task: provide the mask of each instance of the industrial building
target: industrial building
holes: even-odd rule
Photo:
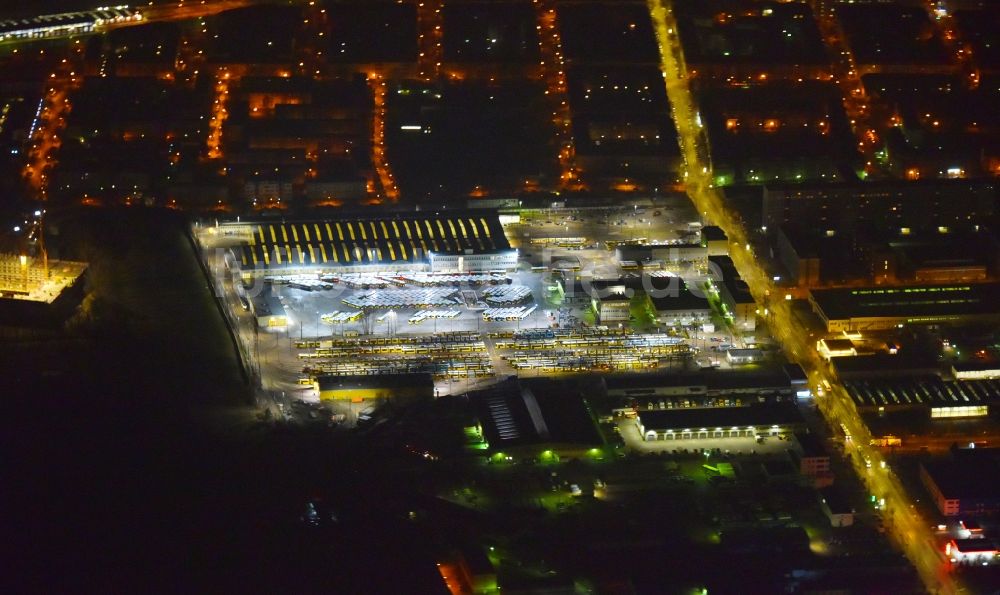
[[[878,286],[854,288],[814,289],[809,292],[809,302],[816,315],[822,320],[828,332],[883,330],[910,324],[968,323],[1000,321],[1000,283],[983,283],[981,284],[921,285],[898,287],[882,287]]]
[[[825,338],[817,341],[817,351],[824,359],[829,360],[836,357],[850,357],[857,356],[858,352],[852,340],[848,338]]]
[[[397,399],[406,400],[434,398],[434,383],[430,373],[404,373],[406,374],[360,375],[319,375],[314,382],[314,386],[321,400],[349,400],[355,402],[377,399]]]
[[[597,314],[598,321],[604,325],[611,323],[618,323],[628,321],[630,316],[630,305],[631,301],[622,288],[620,292],[613,288],[609,288],[610,293],[602,293],[592,298],[593,307]]]
[[[765,356],[763,350],[752,348],[742,348],[738,349],[730,349],[726,350],[726,361],[732,365],[740,365],[761,362]]]
[[[854,512],[848,501],[838,489],[831,487],[826,487],[819,490],[821,508],[833,527],[845,527],[853,525],[854,519]]]
[[[769,184],[763,189],[761,226],[765,229],[774,229],[789,224],[802,228],[814,227],[818,229],[842,231],[865,226],[895,232],[905,229],[919,230],[932,226],[955,230],[972,227],[978,223],[986,223],[996,210],[996,184],[988,181],[944,180],[899,181],[888,180],[846,184],[821,183],[817,184]]]
[[[743,407],[655,410],[639,411],[636,417],[636,425],[642,438],[647,441],[654,440],[680,440],[693,439],[774,436],[796,432],[805,428],[805,422],[796,406],[790,402]]]
[[[268,283],[263,285],[260,291],[254,294],[249,301],[251,309],[256,321],[257,326],[262,328],[273,327],[284,327],[289,323],[285,309],[278,296],[274,293],[272,284]]]
[[[890,413],[908,410],[920,410],[927,411],[931,419],[963,417],[983,417],[987,415],[990,407],[1000,402],[1000,379],[982,379],[946,381],[937,376],[926,375],[908,376],[844,380],[844,387],[861,413]]]
[[[1000,364],[994,362],[976,361],[954,362],[951,367],[951,373],[954,378],[958,380],[972,380],[995,379],[1000,378]]]
[[[801,451],[793,449],[789,451],[793,462],[802,475],[828,485],[832,482],[832,474],[830,470],[830,456],[822,442],[814,433],[797,432],[795,437]]]
[[[994,449],[953,449],[953,456],[947,460],[924,461],[920,465],[920,478],[941,514],[947,516],[991,514],[1000,511],[1000,462]]]
[[[578,456],[605,445],[579,385],[567,380],[543,379],[520,379],[512,377],[485,390],[471,393],[470,402],[482,424],[483,434],[491,448],[497,452],[539,455]]]
[[[941,372],[941,368],[935,358],[911,352],[907,354],[891,354],[883,352],[870,352],[853,357],[836,357],[829,360],[830,367],[843,382],[867,379],[872,380],[885,380],[895,378],[919,378],[937,376]]]
[[[652,263],[659,263],[667,269],[678,272],[695,267],[705,267],[709,253],[709,248],[701,243],[696,244],[646,245],[621,245],[615,248],[616,259],[620,262],[630,261],[640,263],[646,266]]]
[[[728,237],[722,229],[716,226],[704,226],[701,231],[702,243],[707,249],[709,256],[725,256],[729,254],[729,244]]]
[[[918,232],[906,227],[884,231],[805,228],[791,224],[770,230],[774,241],[773,251],[791,280],[801,287],[815,287],[853,284],[860,280],[869,284],[886,285],[918,283],[934,284],[983,282],[996,277],[997,262],[1000,258],[1000,243],[993,232],[986,229],[965,232],[942,226],[936,229]]]
[[[782,371],[789,380],[792,388],[795,392],[796,398],[810,398],[813,396],[809,384],[807,375],[800,365],[795,363],[787,363],[782,366]]]
[[[754,403],[788,401],[795,399],[797,385],[793,384],[786,369],[772,372],[763,371],[745,372],[730,371],[726,372],[703,372],[692,374],[628,374],[608,375],[604,380],[608,396],[634,402],[637,407],[682,408],[719,407],[739,407]]]
[[[756,328],[757,306],[747,284],[739,274],[730,256],[710,256],[709,260],[713,281],[718,291],[724,312],[732,318],[735,326],[744,331],[752,331]]]
[[[710,322],[712,313],[711,305],[706,295],[697,287],[693,290],[681,277],[662,271],[656,271],[650,274],[640,274],[630,273],[616,279],[598,279],[585,283],[575,283],[567,287],[566,295],[575,295],[585,292],[592,297],[592,305],[603,323],[609,321],[614,322],[630,320],[630,296],[647,297],[659,323],[670,326],[688,326]]]
[[[498,271],[514,269],[517,263],[517,251],[511,248],[494,211],[457,211],[453,213],[429,214],[410,213],[377,217],[344,217],[333,220],[301,222],[265,222],[225,226],[223,232],[240,236],[246,241],[236,252],[236,260],[241,266],[241,273],[246,280],[278,274],[311,274],[400,270],[446,272]]]
[[[998,548],[996,543],[991,540],[976,538],[969,539],[953,539],[946,546],[946,553],[954,562],[971,564],[976,563],[987,564],[993,561],[998,555]]]
[[[658,296],[650,296],[651,303],[656,313],[657,319],[660,323],[670,326],[689,326],[710,322],[712,313],[711,305],[707,298],[702,294],[693,293],[687,284],[678,280],[678,289],[666,295]]]
[[[675,440],[705,438],[755,437],[790,433],[806,429],[803,420],[795,404],[795,398],[801,386],[799,366],[772,371],[738,372],[703,372],[695,374],[642,374],[612,375],[605,378],[607,396],[622,400],[616,412],[630,416],[635,415],[638,430],[644,440]]]

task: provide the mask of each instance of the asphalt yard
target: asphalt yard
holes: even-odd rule
[[[427,287],[391,284],[373,287],[374,278],[363,286],[304,287],[298,282],[274,284],[272,288],[285,307],[289,323],[284,328],[266,329],[257,334],[258,356],[263,376],[270,378],[272,389],[300,394],[300,398],[311,398],[311,378],[318,374],[367,375],[429,371],[436,379],[440,396],[515,374],[533,376],[599,371],[603,372],[653,370],[676,365],[689,357],[688,339],[661,332],[641,333],[627,329],[585,326],[576,310],[540,307],[540,274],[521,272],[510,282],[471,286],[446,285]],[[506,302],[503,307],[489,304],[499,298]]]

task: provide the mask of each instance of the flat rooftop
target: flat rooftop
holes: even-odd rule
[[[335,375],[331,374],[321,375],[316,378],[320,391],[361,389],[370,388],[402,388],[423,387],[432,389],[434,384],[432,375],[428,373],[405,373],[403,374],[356,375]]]
[[[804,432],[796,432],[795,435],[796,440],[801,448],[805,457],[819,457],[830,456],[822,442],[815,434]]]
[[[847,514],[855,512],[846,497],[841,493],[839,489],[832,487],[826,487],[819,490],[820,495],[823,501],[833,514]]]
[[[925,285],[902,287],[879,287],[816,289],[810,291],[811,299],[829,320],[855,318],[919,318],[1000,314],[1000,283]]]
[[[940,366],[934,357],[908,351],[903,354],[894,355],[883,352],[847,357],[836,357],[832,359],[832,366],[842,380],[861,377],[882,378],[899,377],[904,376],[912,378],[923,377],[937,377],[940,371]]]
[[[772,372],[762,371],[743,372],[739,371],[712,371],[689,374],[671,374],[661,373],[639,374],[617,374],[607,376],[605,380],[608,390],[640,391],[660,387],[692,387],[692,394],[706,391],[744,389],[765,392],[778,392],[790,390],[791,381],[788,375],[782,370]]]
[[[822,342],[829,351],[839,351],[850,350],[854,348],[854,343],[849,339],[832,338],[822,339]]]
[[[717,267],[721,274],[722,278],[722,284],[726,287],[737,304],[753,304],[754,300],[748,286],[739,274],[730,256],[708,256],[709,262]]]
[[[686,284],[681,281],[679,289],[672,295],[650,296],[654,307],[659,312],[709,310],[711,307],[710,303],[704,295],[696,295],[689,290]]]
[[[790,380],[793,385],[798,384],[804,384],[808,382],[808,379],[804,371],[800,365],[796,363],[789,363],[782,366],[783,371]]]
[[[703,240],[706,241],[726,241],[728,238],[724,231],[719,226],[704,226],[701,231]]]
[[[997,545],[993,540],[978,538],[972,538],[968,539],[959,539],[953,540],[955,547],[958,551],[963,553],[984,552],[990,552],[998,550]]]
[[[603,441],[581,393],[565,380],[549,379],[535,379],[527,380],[509,379],[486,390],[474,392],[470,400],[483,423],[485,433],[490,444],[499,447],[504,447],[546,443],[551,444],[571,444],[599,446]]]
[[[744,407],[729,407],[690,409],[646,410],[638,412],[638,419],[646,430],[672,430],[710,428],[724,428],[754,426],[785,426],[805,423],[795,404],[781,403]]]
[[[951,460],[927,461],[921,463],[922,467],[931,478],[946,499],[977,499],[981,498],[996,499],[1000,498],[1000,465],[996,460],[979,458],[973,461],[965,461],[959,457]]]

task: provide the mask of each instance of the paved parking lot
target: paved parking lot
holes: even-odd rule
[[[385,373],[396,367],[428,370],[437,375],[438,395],[460,392],[513,374],[530,375],[677,367],[677,358],[686,358],[673,345],[709,347],[717,342],[735,342],[726,332],[689,336],[662,328],[629,341],[617,341],[618,328],[595,332],[587,296],[568,304],[553,300],[551,267],[533,271],[531,265],[544,254],[550,265],[560,261],[577,263],[583,270],[617,272],[614,253],[602,245],[583,248],[532,244],[531,239],[572,236],[635,239],[640,231],[650,241],[679,242],[691,239],[690,221],[696,220],[685,200],[673,205],[636,205],[632,208],[542,211],[528,213],[519,224],[509,225],[505,231],[513,243],[521,243],[522,260],[516,272],[445,275],[409,271],[326,274],[314,279],[282,279],[272,287],[289,315],[287,327],[254,329],[253,317],[242,308],[230,285],[220,286],[251,365],[260,372],[263,388],[299,401],[314,398],[306,384],[311,370],[341,373]],[[511,345],[495,345],[501,337],[533,330],[550,332],[556,329],[572,334],[607,333],[594,344],[526,341]],[[437,348],[440,337],[458,333],[476,334],[477,338],[457,347]],[[233,244],[236,239],[205,234],[206,252]],[[332,351],[320,352],[310,343],[318,340],[347,342]],[[400,345],[381,344],[379,352],[371,347],[381,339]],[[212,268],[222,269],[218,258],[210,258]],[[493,319],[483,319],[486,311],[501,314]],[[510,313],[491,309],[510,308]]]

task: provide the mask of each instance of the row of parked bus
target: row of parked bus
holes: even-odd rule
[[[521,370],[531,370],[539,372],[564,372],[609,371],[652,369],[659,365],[659,360],[653,356],[623,352],[615,354],[583,354],[571,351],[538,352],[524,351],[517,351],[502,357],[514,368]]]
[[[529,287],[520,285],[507,285],[509,286],[491,287],[486,289],[481,292],[484,299],[488,304],[503,306],[523,303],[532,299],[532,294]]]
[[[368,336],[353,338],[332,337],[320,340],[298,340],[293,343],[298,349],[314,349],[323,347],[348,346],[352,348],[361,345],[412,345],[458,343],[474,342],[481,341],[481,337],[479,333],[472,331],[453,331],[422,335]]]
[[[341,324],[355,321],[361,317],[363,313],[360,311],[334,311],[334,312],[322,314],[320,318],[324,323],[333,324]]]
[[[451,319],[459,316],[461,310],[419,310],[406,321],[410,324],[419,324],[425,320],[430,319]]]
[[[481,340],[456,343],[428,343],[416,344],[412,343],[390,344],[380,344],[364,342],[350,345],[333,345],[315,348],[311,351],[305,351],[298,354],[300,359],[332,357],[346,357],[372,355],[425,355],[444,356],[485,351],[485,345]]]
[[[410,309],[443,306],[450,306],[462,303],[460,299],[456,299],[457,289],[445,287],[433,287],[418,289],[396,289],[357,294],[343,299],[344,303],[355,308],[366,309]]]
[[[494,373],[492,363],[486,355],[444,359],[432,358],[427,356],[411,358],[405,357],[363,359],[347,360],[342,358],[323,360],[311,360],[303,369],[304,373],[313,376],[321,374],[354,375],[376,375],[410,373],[430,373],[437,378],[465,378],[490,376]]]
[[[527,307],[523,306],[519,307],[501,308],[487,308],[482,311],[483,320],[488,322],[503,321],[520,321],[527,317],[537,309],[537,305],[532,305]]]

